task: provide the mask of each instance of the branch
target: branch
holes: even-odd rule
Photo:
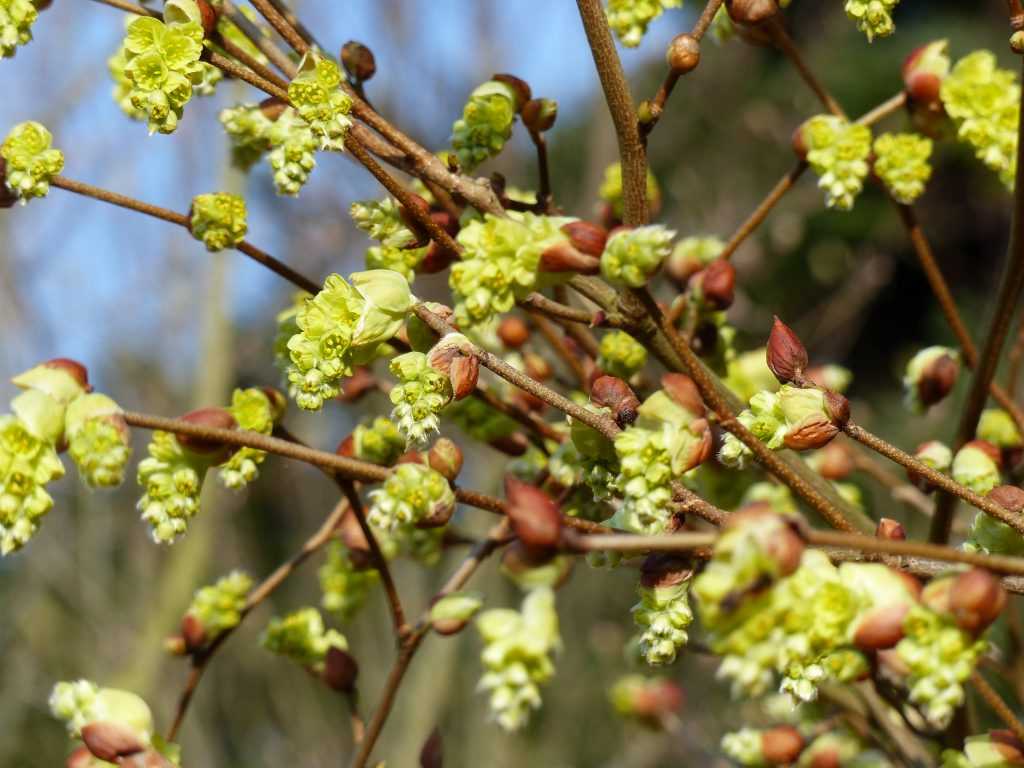
[[[623,223],[629,226],[638,226],[646,223],[648,216],[646,193],[646,175],[647,171],[646,154],[639,132],[636,112],[628,84],[616,51],[603,6],[600,0],[576,0],[580,15],[602,86],[616,132],[621,163],[624,207]]]
[[[986,702],[999,717],[1009,728],[1018,739],[1024,740],[1024,726],[1005,702],[976,669],[971,676],[972,684]]]

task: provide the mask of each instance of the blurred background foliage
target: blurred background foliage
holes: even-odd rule
[[[201,516],[173,549],[153,545],[134,508],[138,488],[131,481],[114,494],[86,492],[74,477],[56,486],[56,507],[28,548],[0,562],[0,766],[58,766],[67,750],[62,728],[45,710],[53,681],[81,677],[136,690],[151,702],[161,724],[169,722],[186,667],[161,651],[196,588],[239,566],[260,577],[293,552],[330,510],[336,491],[322,475],[296,463],[270,459],[259,482],[239,495],[208,483]],[[49,199],[0,213],[0,370],[6,378],[47,357],[68,356],[87,362],[97,387],[131,409],[171,415],[205,404],[227,403],[232,387],[280,382],[271,356],[275,313],[289,302],[289,286],[232,252],[211,255],[179,229],[54,189]],[[250,207],[250,239],[313,277],[361,268],[367,242],[347,218],[351,201],[381,195],[367,175],[344,156],[318,156],[318,167],[299,200],[276,198],[264,166],[245,179],[227,168],[227,143],[215,117],[223,106],[257,98],[242,85],[224,82],[213,99],[196,99],[175,135],[147,137],[144,126],[125,119],[109,94],[106,58],[116,49],[124,23],[118,12],[91,2],[64,0],[40,16],[34,42],[0,67],[0,127],[33,118],[48,125],[67,157],[66,175],[181,211],[195,194],[220,189],[244,191]],[[475,692],[480,644],[474,632],[428,641],[412,669],[377,754],[395,766],[413,765],[420,745],[436,723],[443,730],[448,766],[716,766],[718,737],[741,724],[742,712],[713,681],[713,661],[687,653],[667,672],[690,696],[677,729],[665,736],[618,722],[607,701],[606,688],[627,669],[621,648],[630,635],[635,571],[592,571],[582,562],[558,598],[565,648],[539,718],[523,733],[508,738],[486,721],[486,702]],[[736,256],[741,291],[730,315],[745,348],[761,345],[773,312],[787,319],[806,339],[814,360],[839,362],[854,370],[853,409],[866,424],[906,449],[929,437],[951,439],[965,385],[926,417],[910,419],[899,402],[903,363],[922,345],[952,342],[892,206],[870,185],[851,213],[827,212],[809,173]],[[296,0],[306,24],[333,47],[355,38],[373,47],[379,70],[368,91],[378,109],[427,145],[440,150],[468,92],[495,71],[512,71],[561,104],[559,122],[549,136],[556,201],[571,215],[592,216],[602,169],[615,158],[615,141],[573,3],[544,0]],[[820,108],[784,59],[772,50],[708,41],[699,69],[680,83],[650,144],[650,161],[665,194],[661,220],[683,235],[713,233],[726,238],[792,163],[790,132]],[[211,667],[181,736],[188,766],[339,765],[350,750],[345,702],[294,666],[259,649],[256,640],[269,615],[318,602],[317,558],[253,615]],[[904,0],[895,14],[897,34],[869,45],[835,2],[795,1],[786,20],[810,62],[850,114],[860,114],[898,91],[902,58],[921,43],[948,36],[954,58],[986,46],[1007,63],[1005,4]],[[919,214],[970,328],[983,328],[1006,246],[1009,200],[1001,185],[961,147],[943,142]],[[358,619],[343,628],[361,665],[361,706],[371,708],[393,655],[386,609],[378,591]],[[663,74],[663,47],[672,36],[691,27],[699,2],[657,19],[640,49],[623,53],[636,98],[652,95]],[[388,410],[382,399],[310,416],[292,409],[285,423],[313,445],[331,449],[365,414]],[[420,609],[461,555],[456,550],[430,572],[407,563],[398,567],[399,584],[409,610]],[[533,187],[537,174],[528,138],[520,129],[501,159],[485,167],[520,187]],[[461,482],[490,492],[497,490],[505,458],[487,447],[473,448]],[[904,519],[913,537],[927,526],[869,480],[858,478],[872,512]],[[475,582],[493,606],[518,604],[517,591],[488,565]],[[443,277],[417,283],[417,295],[444,299]],[[488,521],[470,512],[459,525],[479,532]],[[137,458],[147,436],[135,434]]]

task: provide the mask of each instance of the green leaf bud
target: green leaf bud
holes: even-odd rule
[[[204,243],[208,251],[218,251],[237,246],[244,238],[247,232],[247,214],[245,200],[240,196],[228,193],[201,194],[193,198],[190,214],[190,231],[194,237]]]
[[[32,120],[15,125],[9,132],[0,148],[0,156],[4,161],[5,184],[8,190],[24,204],[30,199],[44,197],[48,194],[50,182],[64,167],[64,157],[62,151],[52,148],[52,134],[41,124]]]

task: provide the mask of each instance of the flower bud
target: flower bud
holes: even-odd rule
[[[626,382],[621,379],[611,376],[601,376],[593,382],[590,395],[592,403],[598,406],[609,408],[612,412],[617,424],[623,428],[635,422],[637,418],[640,401]]]
[[[452,361],[449,373],[454,399],[460,400],[468,396],[476,389],[479,373],[479,361],[476,355],[465,357],[457,357]]]
[[[786,385],[778,392],[778,404],[785,418],[788,427],[783,440],[785,446],[797,451],[823,447],[836,436],[844,415],[848,419],[848,405],[843,409],[844,397],[831,393],[825,393],[815,389],[801,389]]]
[[[525,81],[511,74],[494,74],[491,79],[495,81],[503,83],[511,88],[515,94],[516,110],[518,112],[522,111],[526,103],[530,101],[532,97],[532,93],[529,84]]]
[[[874,608],[869,610],[857,620],[853,638],[854,645],[860,650],[869,651],[881,650],[894,647],[904,636],[903,625],[904,619],[910,608],[909,602],[896,602]]]
[[[186,613],[183,617],[181,623],[181,638],[184,642],[186,652],[193,653],[203,648],[206,643],[207,635],[205,628],[201,620],[192,613]]]
[[[463,464],[463,454],[460,448],[452,440],[443,437],[435,441],[428,454],[428,462],[432,468],[440,473],[451,482],[458,476]]]
[[[433,630],[444,637],[456,634],[462,630],[481,608],[483,604],[483,598],[479,593],[469,592],[457,592],[445,596],[436,601],[431,607],[429,613],[429,617]]]
[[[540,355],[533,353],[526,353],[524,357],[525,372],[532,378],[538,381],[546,381],[552,376],[553,370],[549,361]]]
[[[949,592],[949,608],[958,626],[965,631],[975,636],[980,634],[998,618],[1007,600],[1007,595],[999,579],[990,572],[981,568],[974,568],[955,577]]]
[[[511,475],[505,475],[505,492],[507,500],[506,513],[518,538],[529,551],[540,553],[556,549],[560,542],[562,524],[560,511],[558,505],[540,489],[522,482]]]
[[[659,727],[665,719],[678,713],[683,706],[683,692],[680,686],[673,681],[663,678],[645,678],[640,675],[627,675],[616,681],[609,692],[609,696],[616,711],[623,716],[634,718],[651,727]]]
[[[237,429],[237,424],[233,416],[227,409],[219,407],[208,407],[192,411],[182,416],[181,420],[197,426],[221,429]],[[218,454],[222,452],[228,455],[236,449],[232,446],[190,435],[176,435],[181,446],[194,453],[203,454]]]
[[[783,323],[776,315],[768,341],[766,355],[767,365],[781,384],[799,383],[808,364],[808,357],[806,349],[793,330]]]
[[[114,722],[99,721],[90,723],[82,727],[81,732],[82,739],[91,754],[101,760],[113,763],[119,763],[121,758],[133,755],[144,750],[146,746],[132,729],[124,725]]]
[[[288,103],[283,99],[277,96],[271,96],[260,102],[260,111],[266,119],[273,123],[281,116],[288,107]]]
[[[940,90],[943,79],[950,73],[950,60],[947,53],[948,40],[938,40],[918,47],[907,56],[902,67],[902,76],[909,99],[913,102],[928,105],[937,104],[940,100]]]
[[[991,444],[981,440],[973,440],[964,445],[954,456],[951,469],[951,473],[955,481],[966,486],[975,492],[984,495],[1000,484],[1000,472],[1001,456],[999,450]]]
[[[879,521],[875,532],[875,536],[880,539],[901,541],[906,539],[906,531],[901,523],[892,519],[883,517]]]
[[[497,330],[498,337],[507,348],[514,349],[519,349],[530,339],[530,330],[526,322],[519,317],[514,315],[510,315],[503,318],[499,324]]]
[[[429,366],[448,376],[451,383],[453,397],[457,400],[463,399],[475,390],[479,374],[479,360],[473,352],[473,346],[466,337],[457,333],[448,333],[429,352],[427,359]]]
[[[557,242],[545,249],[541,255],[539,267],[541,271],[553,273],[571,272],[589,275],[597,274],[600,270],[600,258],[579,251],[568,242],[563,240]]]
[[[850,449],[844,443],[833,441],[820,450],[813,458],[816,462],[814,466],[818,473],[823,477],[829,480],[838,481],[846,478],[855,470],[854,459]]]
[[[436,726],[432,731],[421,749],[419,759],[420,768],[443,768],[443,745],[441,733]]]
[[[360,83],[372,79],[376,71],[375,57],[370,48],[357,41],[348,41],[342,47],[340,57],[343,66],[350,77],[355,81]]]
[[[706,413],[706,408],[699,391],[696,385],[690,377],[684,374],[670,372],[663,375],[661,379],[661,386],[672,400],[683,408],[695,418],[702,418]]]
[[[603,252],[608,239],[608,232],[602,227],[587,221],[577,220],[564,225],[560,230],[569,237],[569,239],[574,248],[585,254],[599,258]]]
[[[737,24],[750,25],[756,25],[768,19],[777,14],[779,10],[777,0],[726,0],[726,9],[731,20]]]
[[[525,435],[520,432],[515,432],[509,435],[498,437],[488,441],[488,445],[502,453],[512,457],[518,457],[524,455],[529,448],[529,442]]]
[[[669,67],[675,75],[683,75],[693,70],[698,66],[700,59],[700,45],[698,40],[690,34],[683,33],[676,36],[671,42],[666,52],[666,60]]]
[[[355,689],[359,669],[357,661],[349,652],[333,645],[327,650],[322,678],[325,683],[334,690],[344,693],[352,693]]]
[[[1001,506],[1008,511],[1014,514],[1020,514],[1024,513],[1024,489],[1010,485],[1002,485],[995,488],[988,493],[987,497]]]
[[[799,567],[805,546],[803,540],[792,521],[765,509],[758,505],[751,505],[728,516],[724,526],[726,530],[739,529],[749,526],[756,532],[758,544],[765,555],[775,563],[776,575],[780,578],[790,575]]]
[[[930,347],[916,354],[908,365],[904,383],[908,390],[907,396],[914,409],[918,411],[939,402],[947,396],[955,384],[959,371],[958,357],[956,353],[943,347]]]
[[[993,730],[986,736],[969,737],[964,751],[973,757],[977,754],[979,764],[983,764],[982,760],[989,761],[995,764],[1016,765],[1024,764],[1024,744],[1010,730]],[[977,740],[984,740],[988,749],[975,751],[971,747],[979,745],[971,743]]]
[[[68,358],[56,358],[40,364],[12,378],[10,382],[22,389],[35,389],[49,395],[59,402],[66,403],[82,394],[91,393],[92,387],[89,383],[87,370],[84,365]]]
[[[761,749],[764,762],[769,766],[780,766],[789,765],[795,762],[804,748],[804,741],[798,730],[792,726],[782,725],[763,731],[761,735]]]
[[[557,118],[558,106],[556,101],[549,99],[531,99],[522,107],[521,116],[524,123],[529,130],[536,133],[542,133],[552,128]]]
[[[928,441],[917,446],[914,457],[937,472],[947,473],[952,465],[953,454],[949,447],[938,441]],[[908,480],[923,492],[928,493],[935,489],[927,480],[908,469],[907,472]]]
[[[692,278],[690,285],[711,309],[717,311],[725,310],[732,305],[735,295],[735,269],[731,263],[724,259],[716,259]]]

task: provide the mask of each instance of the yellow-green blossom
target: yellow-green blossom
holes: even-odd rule
[[[426,444],[430,436],[439,430],[439,414],[452,399],[452,392],[449,377],[429,365],[426,353],[412,351],[394,358],[389,365],[389,369],[399,382],[389,393],[389,397],[394,406],[392,417],[397,423],[398,428],[410,446],[422,446]]]
[[[53,507],[53,499],[43,486],[63,476],[64,468],[52,444],[32,434],[28,426],[20,419],[11,415],[2,415],[0,419],[0,555],[5,555],[24,546],[38,528],[40,518]]]
[[[686,627],[693,621],[693,614],[689,604],[690,578],[675,584],[664,586],[638,586],[640,601],[632,609],[634,624],[642,630],[639,639],[640,650],[648,664],[655,666],[670,664],[675,660],[677,651],[688,642]]]
[[[931,167],[928,161],[932,151],[932,139],[912,133],[884,133],[875,140],[873,147],[875,155],[874,171],[885,184],[894,198],[900,203],[908,205],[923,193],[927,182],[931,175]]]
[[[316,52],[308,52],[299,64],[298,73],[288,86],[288,95],[300,118],[308,124],[314,136],[320,140],[320,149],[343,151],[345,138],[352,122],[348,115],[353,101],[341,88],[342,74],[338,64]]]
[[[73,682],[60,682],[55,685],[49,698],[49,707],[54,717],[65,722],[69,735],[73,738],[81,738],[81,729],[93,722],[106,722],[115,724],[127,729],[145,746],[149,745],[154,735],[154,725],[150,709],[143,699],[131,692],[109,688],[102,688],[89,680],[78,680]]]
[[[895,28],[891,15],[899,0],[846,0],[845,9],[847,15],[857,23],[858,29],[864,32],[870,42],[875,36],[884,37],[892,34]]]
[[[23,204],[32,198],[47,196],[50,182],[63,168],[64,158],[62,151],[52,148],[52,134],[41,124],[33,120],[16,124],[9,132],[0,148],[0,156],[5,162],[5,185]]]
[[[624,46],[637,48],[646,32],[649,24],[661,15],[665,9],[682,7],[682,0],[609,0],[606,12],[609,25]]]
[[[317,139],[309,125],[297,115],[294,109],[288,108],[271,125],[268,132],[268,140],[271,147],[268,160],[273,172],[273,179],[278,195],[297,196],[309,177],[316,164],[315,153],[319,147]]]
[[[632,229],[622,229],[608,238],[600,263],[602,275],[610,282],[633,287],[643,287],[671,252],[671,242],[676,233],[660,225],[649,225]]]
[[[229,409],[240,429],[266,434],[271,434],[277,415],[274,404],[264,390],[257,388],[235,389],[232,398],[232,403]],[[258,477],[258,468],[267,456],[265,452],[249,447],[241,447],[233,453],[229,459],[219,467],[219,477],[226,487],[236,489],[243,487]]]
[[[131,452],[127,427],[121,415],[121,409],[113,400],[99,393],[82,394],[68,405],[65,418],[65,435],[68,445],[68,452],[75,463],[83,480],[92,487],[113,487],[121,484]]]
[[[200,494],[205,474],[215,459],[186,450],[172,433],[155,431],[147,448],[149,456],[138,464],[137,481],[145,491],[137,505],[143,519],[151,524],[153,540],[159,543],[171,543],[179,536],[186,532],[189,520],[198,512]]]
[[[826,192],[826,206],[843,210],[850,210],[863,186],[863,182],[869,171],[868,159],[871,151],[871,131],[867,126],[850,123],[844,119],[833,115],[818,115],[807,121],[801,129],[807,152],[806,160],[819,177],[819,187]]]
[[[247,232],[247,214],[245,200],[240,196],[228,193],[199,194],[193,198],[190,214],[190,230],[193,236],[204,243],[208,251],[218,251],[237,246],[244,238]]]
[[[361,424],[357,426],[353,433],[353,453],[356,458],[383,466],[391,466],[406,449],[406,439],[396,425],[390,419],[383,417],[376,417],[372,422]]]
[[[274,124],[263,112],[259,106],[249,104],[223,109],[219,115],[219,119],[231,143],[232,163],[243,171],[250,169],[271,147],[271,129]]]
[[[325,629],[322,616],[316,608],[306,607],[293,612],[283,617],[276,617],[271,620],[261,637],[261,645],[271,652],[288,658],[300,665],[321,672],[327,653],[333,647],[347,652],[348,646],[346,638],[335,629]]]
[[[0,0],[0,58],[6,58],[14,56],[18,47],[29,43],[32,39],[31,28],[38,16],[38,11],[33,0]]]
[[[340,542],[335,541],[327,548],[327,559],[318,572],[319,581],[322,594],[321,604],[324,609],[333,613],[342,622],[349,620],[363,605],[370,590],[379,580],[378,572],[373,568],[356,568],[346,547]]]
[[[628,379],[645,366],[647,358],[646,348],[624,331],[615,330],[607,333],[601,339],[599,348],[598,367],[607,374],[621,378]]]
[[[455,505],[454,493],[445,477],[426,465],[407,463],[398,465],[379,488],[370,492],[371,505],[367,515],[368,521],[375,526],[390,531],[432,519],[447,519]]]
[[[463,169],[469,172],[485,160],[498,154],[511,135],[516,113],[516,93],[510,85],[496,80],[491,80],[479,86],[473,91],[464,107],[462,117],[452,125],[452,147]]]
[[[204,640],[209,643],[222,633],[237,626],[241,620],[248,594],[253,584],[253,579],[245,572],[236,570],[218,580],[215,584],[202,587],[195,594],[191,604],[186,613],[199,621],[204,631]]]

